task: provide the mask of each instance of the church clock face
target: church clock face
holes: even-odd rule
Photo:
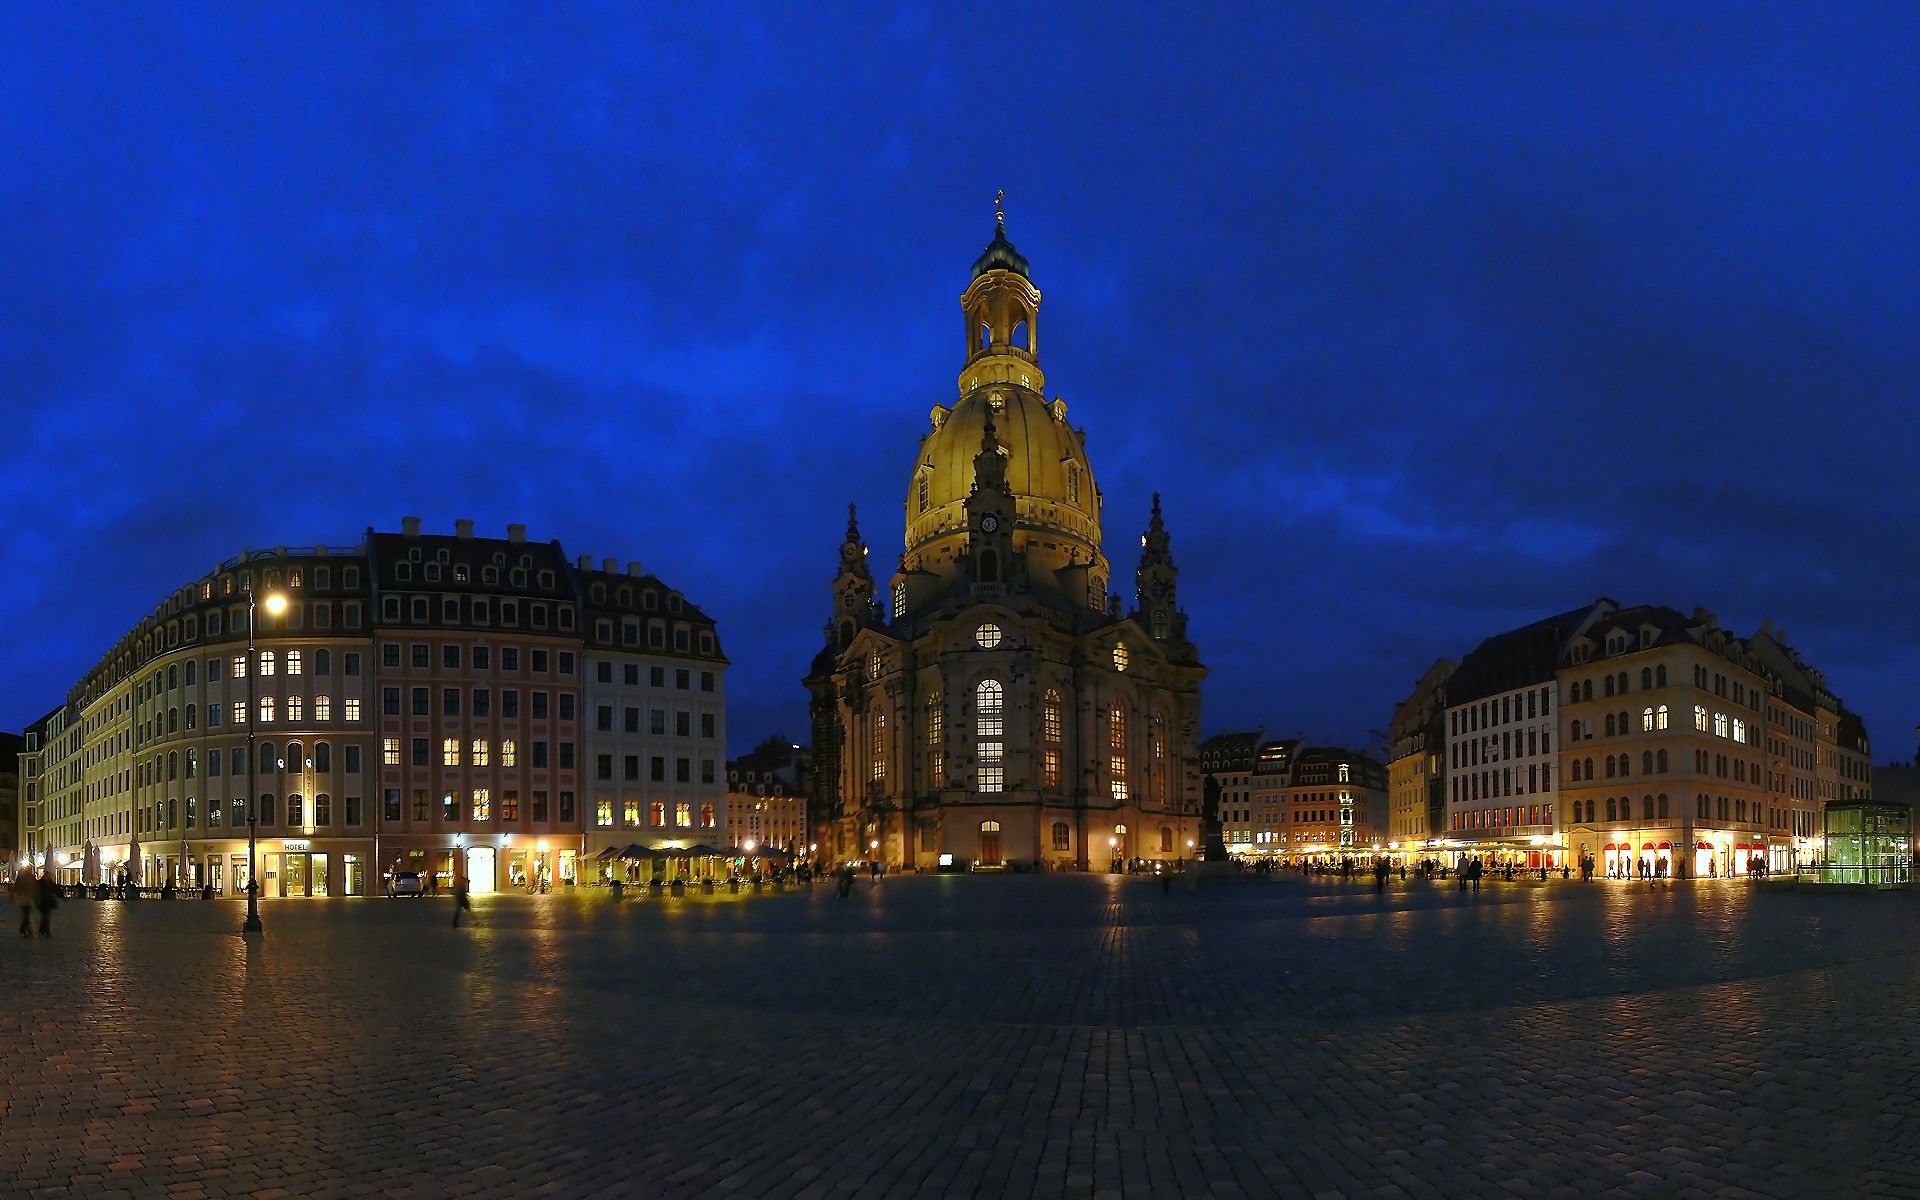
[[[999,521],[996,515],[991,514],[987,514],[980,519],[980,527],[982,531],[990,534],[996,532],[999,527]]]

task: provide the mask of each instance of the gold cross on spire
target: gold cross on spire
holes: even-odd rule
[[[1005,194],[1004,189],[999,189],[996,194],[996,224],[1004,225],[1004,218],[1003,203]]]

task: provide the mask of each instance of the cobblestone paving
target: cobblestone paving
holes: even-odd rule
[[[1053,877],[889,879],[842,902],[829,887],[734,897],[478,896],[471,926],[450,930],[447,900],[269,902],[263,941],[242,941],[234,902],[65,903],[52,940],[1,938],[0,1194],[43,1196],[584,1196],[1567,1197],[1920,1196],[1920,895],[1839,896],[1753,890],[1746,884],[1491,884],[1478,894],[1399,884],[1386,896],[1282,880],[1167,894],[1143,879]]]

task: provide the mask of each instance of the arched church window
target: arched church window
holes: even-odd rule
[[[1152,618],[1152,636],[1158,640],[1164,640],[1168,635],[1168,623],[1167,614],[1163,611],[1156,611]]]
[[[892,586],[892,600],[893,616],[896,620],[905,617],[907,596],[905,581],[897,581]]]
[[[1117,801],[1126,801],[1130,794],[1127,766],[1126,746],[1127,742],[1127,716],[1124,704],[1116,702],[1109,711],[1109,772],[1111,797]]]
[[[1022,349],[1030,349],[1028,331],[1029,327],[1027,320],[1023,319],[1016,323],[1012,332],[1011,344]]]
[[[937,691],[929,694],[926,707],[927,744],[929,748],[929,766],[930,786],[937,789],[944,786],[944,725],[943,696]]]
[[[1112,653],[1112,660],[1115,671],[1126,672],[1130,661],[1128,649],[1124,643],[1119,643],[1114,646]]]
[[[1170,853],[1174,848],[1174,836],[1172,828],[1168,826],[1162,826],[1160,831],[1161,843],[1161,852]]]
[[[928,509],[930,501],[930,472],[922,471],[919,476],[917,486],[917,496],[918,510],[923,513]]]
[[[1078,504],[1080,500],[1080,471],[1077,463],[1069,463],[1066,476],[1067,498],[1069,503]]]
[[[1043,740],[1050,742],[1060,742],[1062,737],[1061,698],[1058,690],[1049,688],[1043,694],[1042,704]]]
[[[887,771],[886,734],[887,718],[884,710],[877,708],[872,712],[870,723],[871,753],[871,778],[875,780],[885,780]]]
[[[997,680],[987,679],[976,685],[975,710],[975,725],[977,772],[977,790],[982,793],[998,793],[1004,789],[1003,705],[1004,697],[1002,685]]]
[[[1052,824],[1052,841],[1053,849],[1057,851],[1064,851],[1070,849],[1070,832],[1068,824],[1063,821],[1058,821]]]

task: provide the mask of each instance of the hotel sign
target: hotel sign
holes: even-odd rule
[[[283,843],[283,849],[288,852],[305,852],[310,850],[310,841],[305,839],[286,839]]]

